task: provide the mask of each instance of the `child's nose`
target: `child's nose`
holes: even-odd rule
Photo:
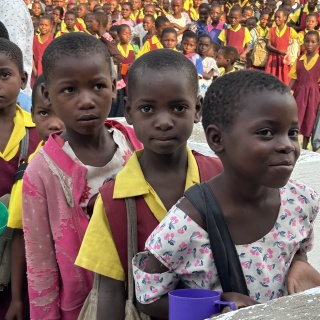
[[[292,140],[288,135],[284,135],[284,136],[278,138],[278,143],[277,148],[276,148],[278,152],[285,153],[287,154],[292,152],[295,151],[295,146]]]
[[[92,98],[92,95],[88,92],[84,90],[83,90],[79,96],[78,105],[79,109],[90,109],[94,108],[95,104]]]
[[[173,127],[173,123],[172,118],[168,112],[160,112],[157,117],[156,122],[156,128],[162,130],[167,130],[172,128]]]
[[[55,118],[51,120],[50,123],[49,129],[53,131],[58,131],[63,130],[65,126],[64,125],[64,124],[61,119],[57,117],[53,117]]]

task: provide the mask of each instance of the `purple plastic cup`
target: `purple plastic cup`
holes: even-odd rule
[[[232,310],[236,310],[236,304],[233,302],[226,302],[220,300],[221,294],[220,292],[211,290],[203,289],[180,289],[169,292],[169,320],[203,320],[210,317],[212,315],[221,312],[222,306],[229,306]]]

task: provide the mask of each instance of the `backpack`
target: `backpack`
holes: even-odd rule
[[[267,40],[259,35],[256,29],[254,29],[257,35],[257,39],[255,43],[252,51],[252,55],[251,57],[253,66],[258,67],[265,67],[266,64],[268,59],[269,53],[268,49],[267,48]]]

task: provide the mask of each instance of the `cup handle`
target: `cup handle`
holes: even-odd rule
[[[236,303],[234,302],[218,301],[213,303],[216,304],[225,306],[229,306],[231,309],[232,310],[237,310],[236,305]]]

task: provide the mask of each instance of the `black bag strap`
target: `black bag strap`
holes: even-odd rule
[[[300,26],[301,22],[301,19],[304,12],[304,6],[301,6],[300,8],[300,12],[299,17],[296,23],[296,26]]]
[[[249,295],[242,268],[240,262],[239,257],[223,215],[219,204],[212,190],[207,182],[195,185],[187,190],[184,195],[198,211],[202,218],[206,224],[211,246],[221,285],[224,292],[237,292],[245,295]]]

